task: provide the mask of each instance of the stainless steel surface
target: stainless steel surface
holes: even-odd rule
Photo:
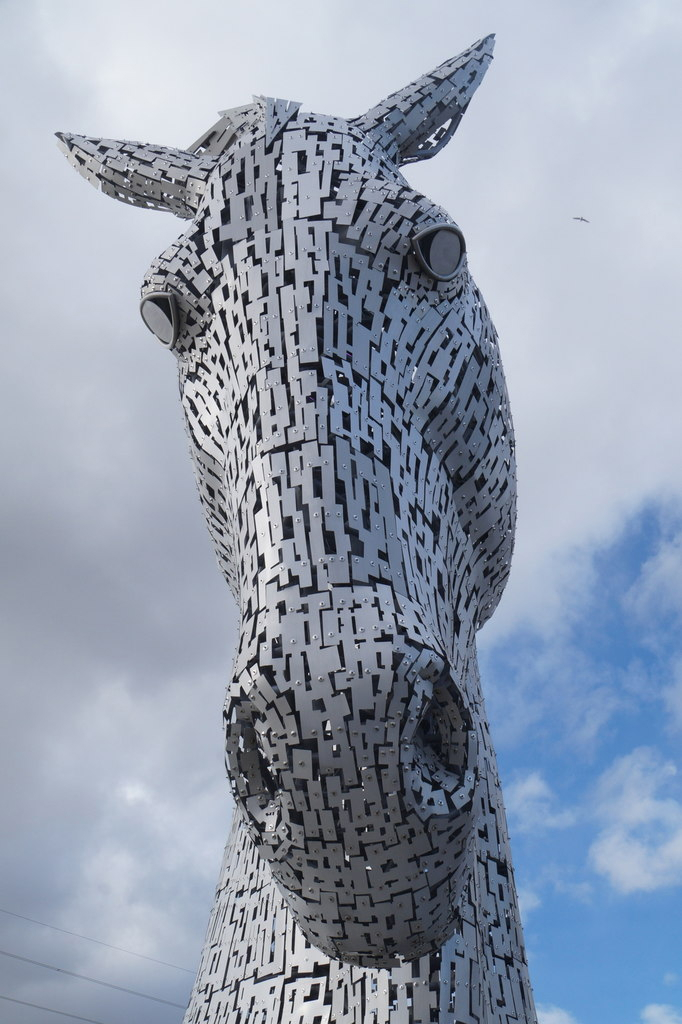
[[[238,809],[186,1023],[413,1024],[531,1024],[536,1020],[525,960],[500,787],[478,677],[475,634],[498,604],[509,571],[515,518],[515,462],[511,419],[494,326],[462,256],[444,244],[429,262],[427,231],[455,227],[449,215],[408,185],[399,165],[433,156],[451,138],[491,59],[491,36],[351,121],[307,113],[297,104],[266,98],[227,112],[188,150],[62,135],[62,147],[78,171],[116,199],[192,219],[187,231],[150,265],[142,298],[169,294],[179,322],[145,320],[177,356],[183,406],[202,503],[220,564],[240,608],[240,639],[225,709],[227,762]]]

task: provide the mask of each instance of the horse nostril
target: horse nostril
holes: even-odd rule
[[[434,687],[432,698],[421,717],[415,735],[415,741],[429,761],[435,761],[438,767],[463,778],[471,760],[470,740],[472,727],[470,716],[458,694],[454,692],[442,681]]]
[[[419,739],[423,746],[431,750],[439,759],[445,763],[449,760],[449,746],[443,726],[443,716],[440,708],[431,705],[425,713],[420,722],[417,732]]]
[[[230,714],[226,714],[226,755],[228,772],[232,779],[236,795],[245,801],[254,802],[259,806],[264,807],[273,800],[279,787],[262,748],[257,731],[251,717],[240,710],[232,708]]]

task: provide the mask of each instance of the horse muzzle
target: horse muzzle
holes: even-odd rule
[[[434,644],[427,647],[393,599],[366,586],[323,595],[329,614],[320,619],[326,630],[307,634],[301,658],[286,650],[292,637],[258,629],[255,644],[243,644],[226,710],[227,762],[236,800],[259,854],[270,864],[274,879],[308,940],[332,958],[364,966],[389,967],[440,948],[457,926],[457,903],[470,876],[473,845],[472,823],[478,777],[478,741],[466,698],[467,656],[452,666]]]

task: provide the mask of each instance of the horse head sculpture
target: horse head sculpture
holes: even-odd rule
[[[201,500],[222,569],[240,607],[239,645],[225,711],[228,768],[241,820],[308,941],[331,958],[366,967],[394,966],[440,949],[455,931],[492,810],[489,793],[497,784],[476,667],[475,632],[494,611],[506,581],[513,543],[515,479],[512,427],[495,330],[468,268],[464,236],[450,216],[406,182],[400,166],[434,156],[451,139],[492,58],[492,36],[353,119],[305,114],[298,104],[264,97],[229,111],[187,150],[62,134],[60,141],[71,164],[105,193],[134,206],[165,210],[191,221],[187,231],[153,262],[144,279],[140,314],[177,360],[182,401]],[[493,858],[501,855],[494,829],[484,837]]]

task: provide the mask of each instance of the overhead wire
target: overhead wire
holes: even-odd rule
[[[38,1004],[0,994],[0,999],[21,1005],[37,1009],[66,1017],[89,1024],[104,1024],[104,1022],[58,1010]]]
[[[1,913],[48,928],[69,935],[76,937],[146,960],[165,966],[191,974],[195,973],[193,970],[118,946],[72,931],[2,908],[0,908]]]
[[[137,991],[129,988],[93,978],[76,972],[35,960],[31,958],[0,949],[0,955],[47,969],[69,976],[105,987],[174,1007],[186,1009],[185,1004],[178,1004],[165,999]]]

